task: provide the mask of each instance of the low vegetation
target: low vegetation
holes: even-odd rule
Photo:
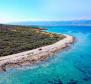
[[[54,43],[58,41],[59,41],[59,40],[64,38],[64,36],[62,35],[58,36],[60,35],[50,33],[43,31],[44,30],[39,28],[33,27],[20,26],[10,25],[2,25],[1,23],[0,28],[0,56],[4,56],[17,53],[33,49],[47,45],[49,45]]]

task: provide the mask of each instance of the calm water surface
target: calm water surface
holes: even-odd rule
[[[68,49],[66,49],[62,52],[60,52],[56,53],[54,57],[50,58],[44,62],[41,63],[37,65],[35,65],[30,68],[31,67],[26,67],[18,69],[10,69],[6,72],[0,72],[0,84],[91,84],[91,27],[68,27],[57,26],[53,27],[47,27],[48,29],[48,31],[58,33],[64,33],[72,35],[75,37],[76,37],[77,42]]]

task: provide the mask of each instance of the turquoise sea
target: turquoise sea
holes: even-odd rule
[[[44,27],[49,29],[47,30],[50,32],[61,33],[65,33],[71,35],[72,35],[76,38],[76,42],[72,45],[71,46],[71,47],[66,49],[61,52],[60,51],[55,54],[56,55],[43,62],[39,64],[35,65],[34,65],[31,67],[28,66],[26,67],[16,69],[14,68],[9,69],[7,72],[0,72],[0,84],[91,84],[91,27],[81,26],[51,26],[49,27]]]

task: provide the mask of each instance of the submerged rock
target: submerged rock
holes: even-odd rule
[[[83,78],[84,81],[89,81],[89,79],[87,78]]]
[[[49,84],[63,84],[63,82],[61,81],[56,81],[52,80],[54,81],[48,81]]]
[[[66,83],[68,84],[77,84],[79,82],[77,81],[72,79],[68,82]]]
[[[63,84],[63,83],[61,79],[57,77],[58,78],[56,78],[47,82],[50,84]]]
[[[88,76],[82,79],[85,81],[87,81],[91,80],[91,77],[88,77]]]

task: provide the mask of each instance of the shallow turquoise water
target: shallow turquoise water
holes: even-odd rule
[[[72,47],[66,49],[62,52],[58,51],[60,52],[56,53],[54,57],[50,58],[44,62],[41,63],[37,65],[35,65],[30,68],[31,67],[26,67],[18,69],[10,69],[6,72],[0,72],[0,84],[91,84],[91,27],[69,27],[65,26],[65,27],[56,26],[54,27],[47,27],[49,32],[64,33],[69,34],[74,36],[75,38],[76,36],[76,43],[71,46]]]

